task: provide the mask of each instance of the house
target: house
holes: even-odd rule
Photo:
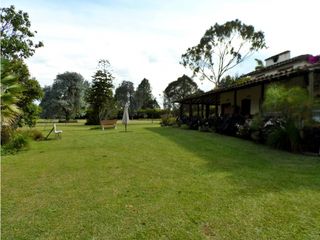
[[[320,99],[320,56],[313,56],[308,54],[290,58],[290,51],[286,51],[265,59],[265,66],[257,69],[254,71],[244,75],[241,77],[246,77],[250,80],[226,87],[219,88],[200,94],[190,96],[180,100],[180,116],[185,115],[189,117],[207,118],[211,115],[220,116],[230,115],[237,113],[243,116],[252,116],[262,111],[262,106],[267,88],[270,84],[277,83],[290,87],[293,86],[299,86],[308,90],[309,94],[315,99]],[[320,110],[314,112],[316,118],[320,118]]]

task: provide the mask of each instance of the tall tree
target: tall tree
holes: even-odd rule
[[[182,75],[184,76],[178,78],[177,80],[170,83],[169,84],[164,91],[164,108],[169,109],[174,109],[176,108],[175,101],[182,99],[189,95],[194,94],[200,91],[197,84],[189,77],[185,75]]]
[[[214,83],[215,87],[219,86],[221,80],[225,73],[247,59],[255,52],[266,47],[264,33],[260,31],[256,31],[252,25],[247,25],[236,19],[237,20],[229,21],[222,25],[217,24],[217,23],[209,28],[201,39],[199,44],[193,47],[187,49],[186,53],[182,55],[182,63],[185,67],[189,67],[193,72],[194,76],[199,76],[201,80],[206,79]]]
[[[120,106],[124,106],[128,99],[128,93],[129,95],[130,101],[134,94],[134,85],[132,82],[128,81],[123,81],[119,87],[115,89],[115,98],[118,103]]]
[[[30,30],[31,24],[28,13],[24,12],[20,10],[16,12],[15,8],[13,5],[8,8],[0,8],[1,16],[1,33],[0,37],[1,47],[1,56],[7,59],[26,58],[31,57],[34,53],[36,48],[42,47],[44,43],[40,42],[34,43],[33,41],[36,31]]]
[[[16,11],[14,6],[10,6],[9,8],[0,8],[1,16],[1,33],[0,37],[1,51],[1,62],[5,59],[9,60],[7,68],[11,73],[15,75],[22,88],[22,92],[16,105],[21,109],[21,112],[15,120],[15,125],[18,126],[27,125],[33,127],[41,109],[33,102],[36,100],[40,100],[42,96],[42,90],[37,80],[31,77],[27,66],[23,61],[23,59],[30,57],[34,54],[36,48],[43,46],[42,42],[34,43],[33,41],[36,31],[30,30],[31,25],[28,13],[21,11]]]
[[[117,102],[118,106],[123,107],[126,103],[128,100],[130,101],[129,110],[130,117],[131,116],[132,116],[134,112],[134,105],[135,107],[134,98],[134,85],[132,82],[128,81],[123,81],[119,87],[115,89],[115,98]],[[129,95],[129,99],[128,99],[128,97]]]
[[[110,64],[108,60],[100,60],[98,64],[98,68],[96,72],[93,77],[92,83],[86,94],[86,100],[89,105],[89,108],[87,114],[88,119],[87,120],[87,124],[99,124],[100,120],[105,118],[109,118],[113,115],[115,108],[115,102],[113,96],[113,87],[114,87],[113,83],[114,77],[112,76]]]
[[[59,117],[63,115],[67,121],[76,116],[80,113],[81,107],[81,98],[83,95],[85,82],[83,78],[79,73],[73,72],[66,72],[62,74],[58,74],[51,88],[45,88],[45,96],[43,100],[40,105],[44,109],[45,113],[49,113],[54,109]],[[51,116],[50,114],[47,116]]]
[[[151,87],[148,79],[144,78],[138,86],[136,90],[134,98],[135,100],[136,108],[137,110],[142,109],[151,109],[158,108],[159,106],[155,98],[153,97]]]
[[[59,118],[64,115],[63,114],[57,103],[58,95],[57,97],[58,94],[53,88],[52,86],[46,86],[43,88],[44,96],[41,101],[40,106],[42,108],[41,117],[46,119],[50,119]]]

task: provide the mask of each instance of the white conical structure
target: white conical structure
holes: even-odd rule
[[[125,126],[125,131],[127,131],[127,126],[129,122],[129,114],[128,110],[129,106],[129,102],[127,102],[124,107],[123,118],[122,117],[122,122]]]

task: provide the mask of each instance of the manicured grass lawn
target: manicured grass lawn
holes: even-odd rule
[[[129,132],[124,133],[121,124],[117,130],[102,131],[88,126],[75,125],[58,127],[64,131],[62,140],[52,140],[32,143],[31,149],[12,156],[2,157],[2,239],[249,239],[320,239],[320,158],[302,156],[274,150],[251,142],[215,134],[172,128],[162,128],[156,123],[137,123],[129,125]],[[39,125],[41,131],[45,128]]]

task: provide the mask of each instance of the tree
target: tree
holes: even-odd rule
[[[26,58],[30,57],[35,53],[35,49],[43,46],[43,42],[34,43],[32,39],[34,38],[36,31],[30,31],[31,24],[28,13],[24,12],[20,10],[16,12],[15,8],[12,4],[9,8],[1,8],[1,33],[0,37],[1,47],[1,56],[7,59]]]
[[[52,86],[53,87],[45,87],[45,96],[40,105],[44,110],[44,116],[53,117],[53,109],[56,113],[55,115],[59,117],[63,115],[67,121],[75,117],[80,113],[82,101],[81,99],[84,94],[84,88],[85,82],[83,78],[79,73],[73,72],[66,72],[62,74],[58,74]]]
[[[148,79],[144,78],[138,86],[136,91],[135,94],[134,98],[136,106],[135,105],[136,110],[145,109],[152,109],[160,107],[156,100],[152,95],[152,92],[150,84]]]
[[[41,101],[40,106],[42,108],[41,117],[46,119],[50,118],[49,119],[59,118],[64,115],[63,114],[63,113],[59,107],[58,103],[56,99],[58,99],[58,92],[54,90],[52,86],[46,86],[43,88],[44,96]]]
[[[258,50],[266,47],[264,33],[260,31],[255,31],[253,25],[247,25],[236,19],[237,20],[229,21],[222,25],[217,24],[217,23],[209,28],[201,39],[199,44],[193,47],[187,49],[186,53],[182,55],[182,63],[185,67],[189,67],[193,72],[194,76],[199,76],[201,80],[206,79],[214,83],[215,87],[218,87],[224,74],[245,60]]]
[[[21,109],[17,105],[18,100],[21,96],[22,88],[18,81],[18,79],[8,68],[9,64],[9,60],[1,60],[1,79],[0,86],[1,116],[1,144],[5,144],[9,142],[11,135],[12,131],[14,130],[13,126],[18,116],[22,113]]]
[[[115,89],[115,98],[117,102],[118,106],[123,107],[129,99],[130,103],[129,108],[129,112],[130,116],[133,116],[135,103],[134,102],[134,85],[132,82],[128,81],[123,81],[119,87]],[[129,94],[129,98],[128,100],[128,96]]]
[[[34,126],[37,119],[41,110],[34,102],[34,101],[42,99],[43,94],[42,90],[38,81],[34,78],[30,78],[30,74],[27,66],[22,59],[15,59],[13,60],[1,60],[3,61],[7,61],[7,71],[16,76],[18,82],[22,88],[22,92],[17,103],[16,102],[17,106],[21,109],[21,113],[15,120],[15,125],[18,126],[28,125],[30,127]]]
[[[130,102],[134,94],[134,85],[132,82],[128,81],[123,81],[119,87],[115,89],[115,98],[118,103],[120,106],[124,106],[127,101],[128,101],[128,95],[129,93],[129,98]]]
[[[184,76],[178,78],[177,80],[170,83],[169,84],[164,91],[164,108],[169,109],[174,109],[176,108],[175,103],[175,101],[182,99],[192,94],[199,92],[199,89],[197,84],[189,77],[185,75],[182,75]]]
[[[222,88],[229,87],[233,85],[240,84],[244,83],[252,79],[249,76],[245,77],[239,77],[238,75],[232,76],[228,75],[224,77],[223,77],[220,82],[218,86],[220,89],[220,87]]]
[[[1,93],[1,127],[6,126],[10,126],[10,128],[15,121],[15,120],[18,115],[21,114],[21,109],[17,106],[17,102],[18,102],[20,97],[21,97],[22,88],[18,81],[18,80],[17,76],[13,75],[10,70],[8,70],[9,61],[7,60],[2,60],[1,65],[1,81],[0,85]]]
[[[34,43],[32,39],[33,39],[36,32],[30,31],[31,24],[29,19],[29,15],[21,10],[16,12],[14,5],[7,8],[1,8],[1,37],[0,35],[2,61],[5,59],[9,60],[8,65],[8,70],[16,76],[18,81],[22,88],[22,93],[16,105],[21,109],[21,112],[15,120],[15,125],[20,126],[27,125],[33,127],[41,109],[33,102],[36,100],[40,100],[43,94],[40,85],[36,79],[31,79],[27,65],[23,61],[24,58],[31,57],[34,53],[36,48],[44,46],[42,42]]]
[[[287,88],[283,86],[274,84],[276,85],[272,85],[267,89],[265,99],[263,106],[265,111],[270,112],[276,112],[280,113],[281,117],[285,119],[285,121],[292,121],[299,125],[302,120],[307,120],[311,118],[312,106],[312,100],[309,96],[307,90],[300,87],[295,87]]]
[[[110,68],[110,64],[108,60],[100,60],[98,64],[98,69],[92,78],[93,78],[92,83],[86,94],[86,100],[89,106],[87,113],[87,124],[95,124],[93,125],[99,124],[100,120],[101,120],[107,117],[110,118],[114,114],[115,106],[115,102],[113,96],[113,81],[114,77],[112,75]]]

